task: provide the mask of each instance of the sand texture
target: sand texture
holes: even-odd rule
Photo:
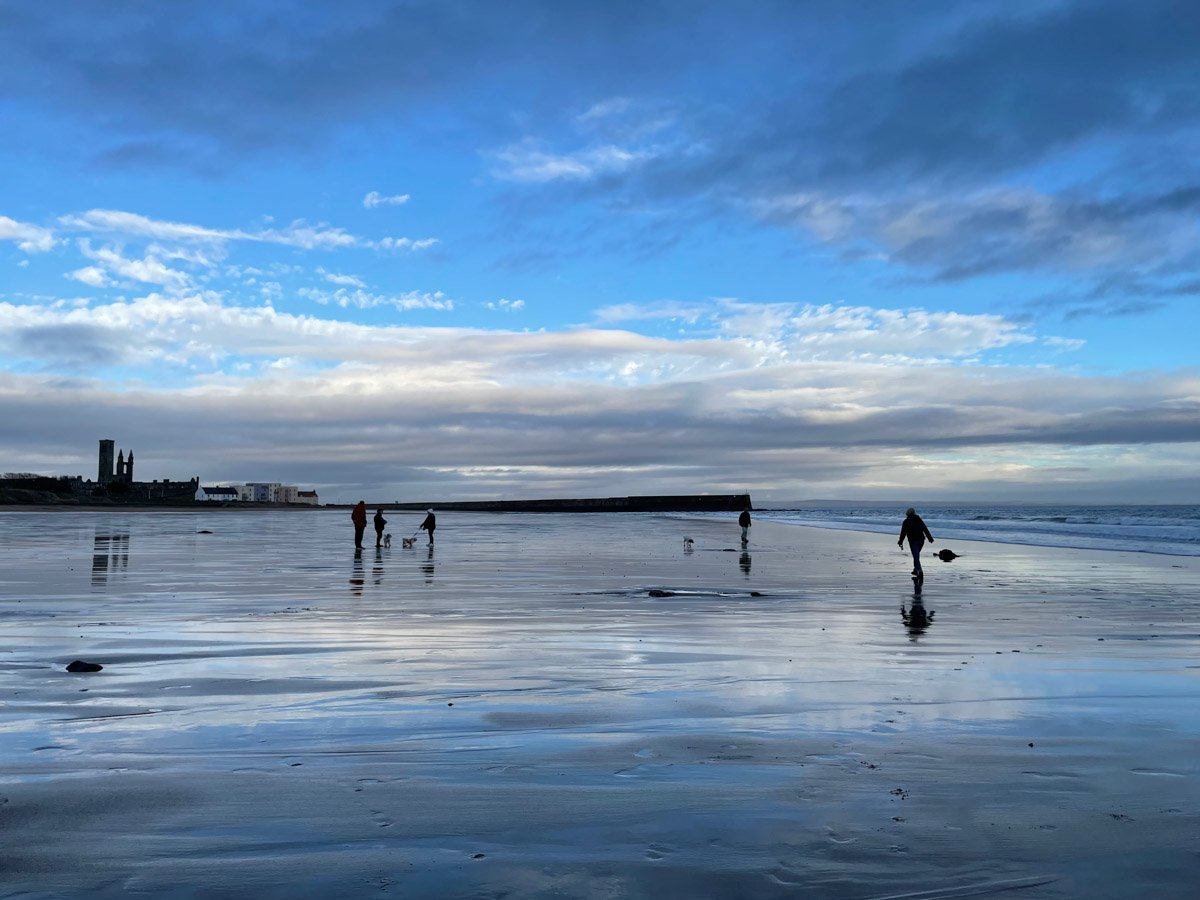
[[[391,513],[392,548],[354,558],[347,513],[209,512],[29,512],[0,514],[4,567],[0,598],[0,895],[7,897],[655,897],[1193,897],[1200,882],[1200,559],[947,541],[962,557],[948,565],[927,557],[922,601],[934,618],[924,629],[902,619],[914,600],[909,559],[891,537],[757,523],[742,554],[735,523],[640,514],[442,514],[435,547],[400,548],[422,515]],[[75,658],[105,666],[94,675],[64,671]]]

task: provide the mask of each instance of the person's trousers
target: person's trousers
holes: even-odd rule
[[[363,538],[365,531],[365,526],[356,525],[354,526],[355,530],[355,547],[361,549],[363,545]]]
[[[923,548],[923,540],[912,540],[910,537],[909,542],[910,551],[913,557],[914,563],[914,569],[918,574],[923,572],[920,560],[920,554]]]

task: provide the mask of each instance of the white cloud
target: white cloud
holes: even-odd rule
[[[631,106],[631,99],[624,97],[614,97],[595,103],[587,110],[576,117],[576,123],[589,123],[621,115],[627,112]]]
[[[531,140],[507,147],[495,155],[501,166],[494,170],[495,176],[508,180],[536,183],[566,180],[586,181],[604,175],[624,172],[652,158],[656,154],[647,150],[631,150],[610,144],[593,147],[570,154],[556,154],[539,149]]]
[[[367,242],[347,232],[343,228],[330,226],[324,223],[310,225],[302,220],[296,220],[284,229],[274,229],[263,231],[253,235],[251,239],[306,249],[331,249],[365,245]]]
[[[525,305],[524,301],[520,299],[514,300],[502,299],[495,301],[488,301],[483,304],[484,307],[490,310],[508,312],[516,312],[524,309]]]
[[[664,320],[699,326],[714,335],[744,342],[765,357],[820,360],[854,359],[910,365],[952,361],[1036,340],[1026,327],[997,315],[862,307],[828,304],[749,303],[721,297],[706,304],[683,304],[672,302],[648,305],[622,304],[597,309],[595,316],[600,324]]]
[[[368,209],[376,208],[382,205],[402,205],[408,203],[411,198],[410,194],[384,195],[377,191],[371,191],[365,195],[362,202],[364,207]]]
[[[104,268],[97,266],[88,266],[76,270],[68,274],[68,277],[93,287],[102,287],[112,284]]]
[[[327,282],[342,286],[365,288],[366,284],[358,276],[329,272],[319,268],[318,273],[322,275]]]
[[[235,241],[265,242],[304,249],[332,249],[355,246],[369,246],[370,242],[348,233],[345,229],[324,223],[310,224],[303,220],[296,220],[284,228],[250,232],[238,229],[217,229],[191,224],[152,219],[136,213],[114,210],[94,209],[83,213],[64,216],[59,219],[60,225],[69,230],[130,236],[159,240],[211,243]]]
[[[440,241],[435,238],[412,239],[407,237],[394,238],[390,237],[385,237],[373,243],[375,247],[385,250],[406,250],[419,251],[435,245]]]
[[[32,224],[20,222],[5,216],[0,215],[0,240],[6,240],[15,242],[20,250],[27,253],[38,253],[50,251],[55,243],[55,239],[52,231]]]
[[[594,314],[598,322],[605,324],[615,324],[623,322],[644,321],[660,319],[677,320],[692,324],[703,318],[713,316],[714,310],[712,306],[705,307],[692,304],[684,304],[671,302],[650,305],[626,303],[607,306],[596,310]]]
[[[395,295],[377,294],[361,289],[349,290],[343,287],[331,292],[316,288],[303,288],[296,292],[301,297],[312,300],[322,305],[332,305],[344,308],[370,309],[385,306],[391,306],[400,311],[409,311],[419,309],[450,311],[454,309],[454,301],[440,292],[424,292],[412,291]]]
[[[99,233],[109,233],[163,240],[196,241],[220,241],[252,239],[251,235],[241,231],[216,229],[190,224],[156,220],[139,214],[116,210],[94,209],[83,213],[61,216],[59,222],[65,228],[72,230]]]
[[[92,248],[88,241],[84,240],[79,243],[82,255],[98,264],[71,272],[70,277],[93,286],[103,286],[111,280],[122,280],[144,284],[156,285],[172,289],[182,289],[192,284],[192,279],[187,273],[170,267],[150,251],[141,259],[129,259],[113,248]]]
[[[1083,348],[1087,343],[1085,339],[1066,338],[1059,336],[1046,336],[1041,341],[1046,345],[1064,351],[1075,351]]]

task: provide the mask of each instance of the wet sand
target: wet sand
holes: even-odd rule
[[[756,524],[744,555],[735,524],[639,514],[441,514],[436,549],[399,547],[423,517],[392,513],[393,548],[354,558],[347,514],[339,509],[297,518],[285,512],[32,512],[0,514],[5,563],[0,596],[0,893],[4,896],[172,896],[853,897],[1192,897],[1200,875],[1200,559],[947,541],[963,557],[947,565],[927,557],[922,600],[934,619],[921,631],[901,619],[914,600],[908,560],[893,537]],[[65,673],[74,658],[103,663],[99,674]]]

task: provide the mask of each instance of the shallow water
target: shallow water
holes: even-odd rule
[[[1200,505],[1142,505],[1096,506],[1029,504],[959,504],[922,506],[920,512],[937,538],[971,540],[1053,547],[1141,552],[1180,556],[1200,556]],[[760,509],[755,516],[760,520],[831,529],[896,534],[904,515],[904,505],[875,507],[830,505],[790,509],[782,508]]]
[[[637,515],[440,515],[436,546],[398,547],[422,517],[391,513],[395,547],[354,557],[347,512],[0,513],[6,564],[0,607],[5,703],[0,713],[0,808],[6,890],[63,894],[403,895],[642,896],[961,896],[1017,891],[1026,896],[1187,895],[1198,872],[1200,575],[1195,560],[964,543],[954,564],[929,561],[921,600],[932,622],[914,625],[908,561],[890,538],[757,524],[744,553],[731,523]],[[63,672],[74,657],[104,664],[96,676]]]

